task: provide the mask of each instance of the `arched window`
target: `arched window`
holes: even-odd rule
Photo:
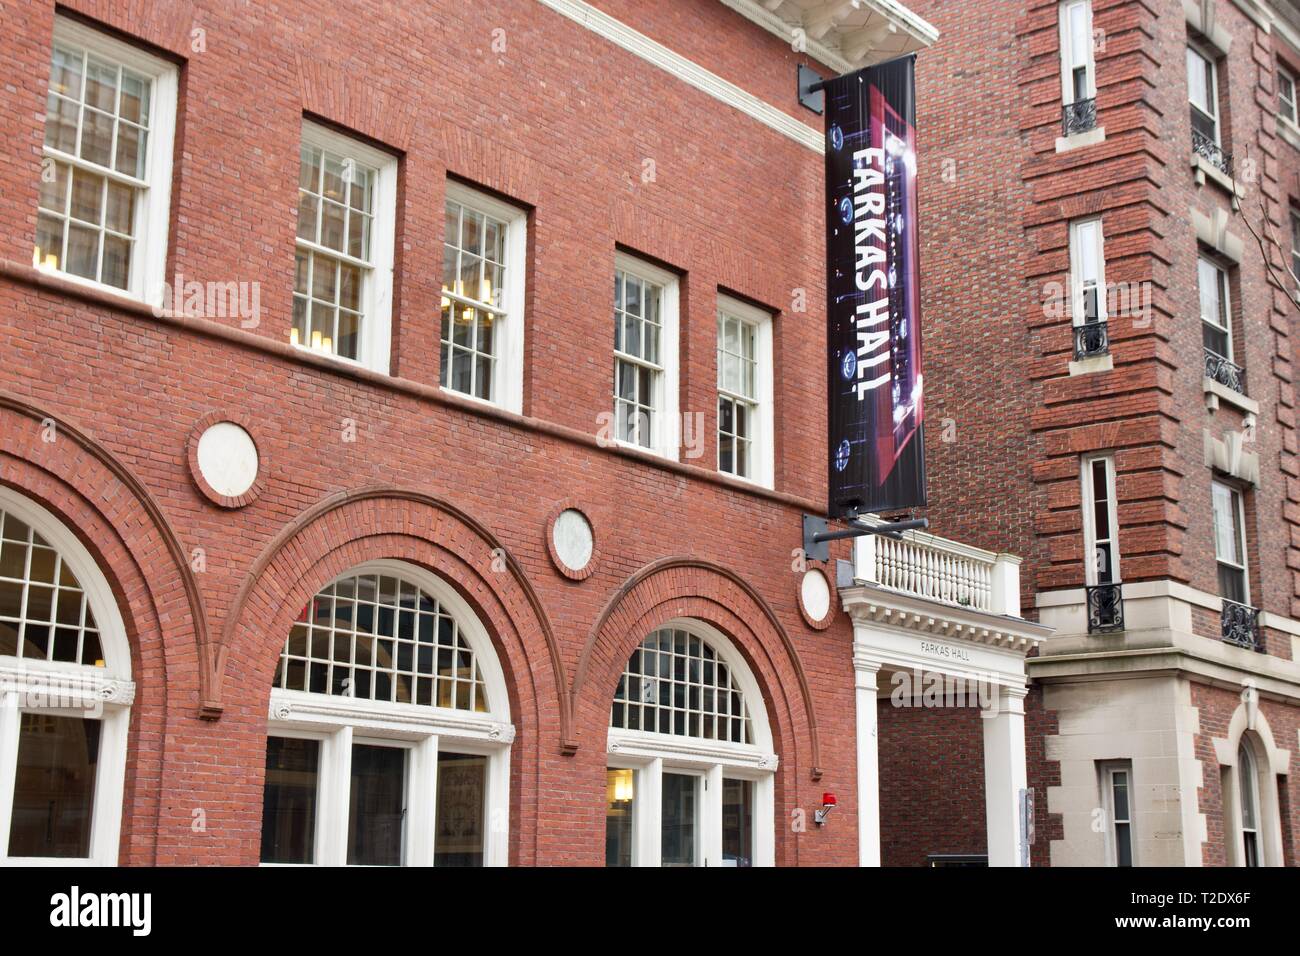
[[[1240,857],[1242,865],[1249,867],[1261,866],[1260,837],[1260,812],[1256,765],[1249,746],[1243,739],[1238,750],[1238,798],[1240,806],[1240,830],[1241,834]]]
[[[16,862],[47,860],[113,865],[117,863],[130,705],[134,695],[126,630],[106,579],[82,543],[45,509],[8,489],[0,488],[0,848],[4,859]]]
[[[611,866],[736,866],[771,865],[774,861],[773,779],[777,763],[761,694],[748,665],[725,636],[699,621],[674,621],[650,634],[630,656],[614,695],[610,719],[607,778],[606,863]]]
[[[273,684],[264,791],[262,863],[307,864],[476,866],[505,864],[509,743],[513,737],[504,678],[487,632],[465,600],[441,579],[413,565],[383,560],[354,569],[327,585],[303,610],[284,643]]]

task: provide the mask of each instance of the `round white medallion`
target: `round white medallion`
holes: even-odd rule
[[[253,485],[257,477],[259,464],[256,446],[247,430],[232,422],[219,422],[206,429],[200,437],[197,450],[198,467],[203,478],[217,494],[231,498],[236,498],[246,493]]]
[[[800,592],[803,609],[810,620],[816,622],[823,621],[831,610],[831,593],[826,577],[819,569],[809,568],[803,575]]]
[[[594,546],[594,542],[592,528],[586,517],[577,509],[565,509],[554,521],[552,533],[552,542],[557,559],[570,571],[580,572],[591,562]]]

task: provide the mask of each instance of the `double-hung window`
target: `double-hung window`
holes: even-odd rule
[[[443,388],[503,406],[510,411],[522,412],[524,263],[526,255],[526,211],[454,182],[448,182],[445,205],[445,228],[441,312],[440,381]]]
[[[1190,105],[1191,125],[1195,136],[1200,136],[1212,144],[1218,145],[1220,141],[1216,61],[1197,47],[1188,45],[1186,52],[1187,75]]]
[[[677,281],[673,274],[621,253],[616,257],[614,289],[614,434],[615,440],[675,458],[679,432],[677,417]]]
[[[1059,16],[1063,103],[1069,105],[1095,97],[1095,68],[1092,32],[1092,14],[1090,0],[1069,0],[1061,4]]]
[[[383,373],[389,370],[397,158],[312,123],[304,123],[302,134],[293,314],[289,341],[298,347],[358,363]]]
[[[1114,458],[1108,455],[1084,459],[1082,471],[1085,542],[1086,580],[1088,585],[1112,584],[1120,581],[1119,557]]]
[[[1241,492],[1237,488],[1215,481],[1212,485],[1212,511],[1220,596],[1240,604],[1249,604],[1249,596],[1243,499]]]
[[[161,302],[165,268],[178,71],[174,65],[82,25],[56,17],[52,50],[33,264],[83,282],[122,292],[142,301]]]
[[[1238,796],[1241,818],[1241,841],[1239,849],[1241,866],[1258,868],[1261,864],[1260,829],[1260,811],[1255,760],[1248,744],[1243,739],[1238,750]]]
[[[1217,356],[1231,361],[1233,357],[1230,312],[1229,281],[1227,271],[1211,260],[1201,255],[1198,259],[1198,283],[1204,347]]]
[[[1073,323],[1075,327],[1100,325],[1108,320],[1102,223],[1100,219],[1089,219],[1070,223],[1071,290]],[[1081,356],[1106,351],[1106,340],[1100,329],[1093,329],[1079,337],[1080,333],[1076,331],[1076,343],[1085,347],[1075,349]]]
[[[1295,78],[1291,72],[1279,66],[1277,70],[1278,105],[1278,115],[1293,127],[1297,125],[1298,120]]]
[[[1107,816],[1107,858],[1109,865],[1119,867],[1133,867],[1133,817],[1132,770],[1130,761],[1102,763],[1101,768],[1103,806]]]
[[[717,356],[718,391],[718,470],[771,487],[773,466],[772,423],[773,419],[771,341],[771,316],[761,310],[735,299],[719,297]]]
[[[1293,208],[1290,213],[1291,251],[1291,269],[1298,282],[1300,282],[1300,213]]]

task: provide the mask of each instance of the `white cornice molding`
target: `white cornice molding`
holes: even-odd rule
[[[583,0],[538,0],[538,2],[658,68],[817,153],[824,153],[824,136],[822,131],[806,124],[625,24]],[[791,96],[795,85],[792,70],[791,79]]]
[[[498,720],[487,714],[418,705],[392,704],[277,689],[272,692],[268,715],[271,721],[301,728],[327,728],[346,723],[355,727],[381,731],[395,736],[417,739],[431,735],[503,745],[512,744],[516,732],[513,724]]]
[[[608,734],[607,753],[640,761],[659,758],[703,765],[719,763],[756,770],[775,772],[778,766],[778,754],[764,752],[755,747],[663,734],[611,729]]]
[[[839,591],[841,605],[855,623],[889,627],[948,640],[1009,650],[1024,654],[1037,647],[1053,633],[1053,629],[1031,621],[940,603],[860,582]]]
[[[21,706],[35,709],[50,708],[94,708],[105,705],[130,706],[134,701],[137,687],[133,681],[113,678],[96,669],[51,665],[47,662],[26,662],[11,658],[0,664],[0,696],[12,694],[19,698]]]

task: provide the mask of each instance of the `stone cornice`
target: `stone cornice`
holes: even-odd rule
[[[1052,629],[1034,622],[931,601],[863,583],[839,590],[841,604],[855,623],[887,626],[939,638],[1027,653],[1036,648],[1053,633]]]

